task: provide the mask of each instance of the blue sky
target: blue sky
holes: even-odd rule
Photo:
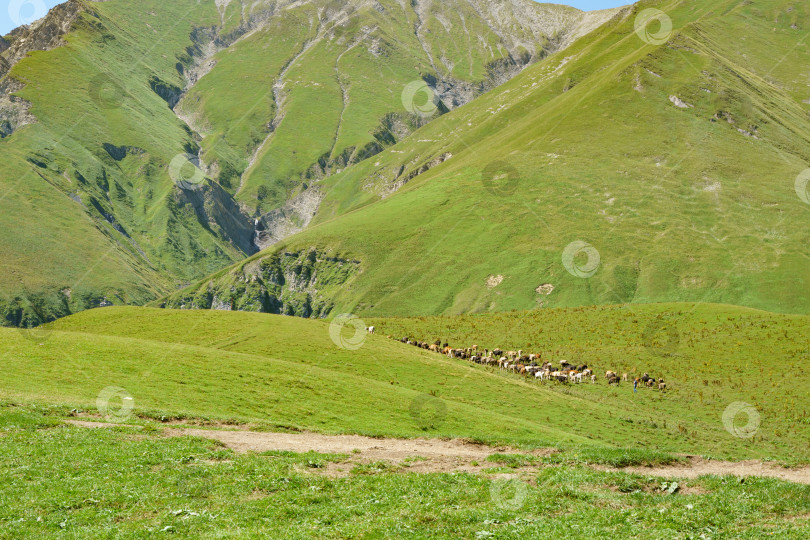
[[[585,11],[605,9],[623,6],[634,3],[637,0],[543,0],[544,2],[570,5]]]
[[[18,25],[28,23],[45,14],[47,10],[65,0],[0,0],[0,35],[4,35]],[[632,2],[634,0],[558,0],[554,3],[568,4],[583,10],[595,10],[621,6]]]

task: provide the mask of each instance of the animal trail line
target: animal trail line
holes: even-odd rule
[[[213,430],[177,427],[163,429],[164,437],[194,436],[218,441],[238,453],[276,451],[287,451],[299,453],[312,452],[332,454],[349,454],[366,461],[386,460],[400,465],[406,458],[418,456],[427,459],[422,464],[408,469],[417,472],[439,472],[462,471],[477,472],[497,464],[486,462],[488,457],[498,453],[522,452],[508,447],[490,447],[461,440],[376,438],[354,435],[327,435],[312,433],[277,433],[224,430]],[[739,462],[717,461],[690,456],[688,463],[651,467],[637,466],[622,468],[593,465],[593,468],[604,471],[633,473],[657,477],[694,479],[704,475],[731,475],[743,478],[752,477],[770,478],[810,485],[810,467],[788,469],[775,464],[752,460]],[[135,427],[122,424],[73,420],[64,420],[68,425],[90,428]],[[534,455],[550,455],[556,451],[552,449],[543,449],[530,452]],[[540,465],[533,467],[525,467],[520,470],[535,470],[539,467],[557,465]]]

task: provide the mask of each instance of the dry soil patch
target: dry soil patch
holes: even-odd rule
[[[163,430],[164,436],[194,436],[218,441],[238,453],[276,451],[288,451],[298,453],[312,452],[351,455],[350,459],[342,463],[329,465],[323,473],[340,476],[357,464],[385,461],[402,467],[401,470],[416,472],[479,472],[487,468],[498,467],[497,463],[486,461],[489,456],[498,453],[522,453],[507,447],[494,448],[461,440],[427,439],[388,439],[349,435],[327,435],[312,433],[277,433],[187,428],[167,428]],[[616,468],[593,466],[600,470],[625,472],[657,477],[694,479],[704,475],[731,475],[739,477],[768,477],[810,485],[810,467],[788,469],[775,464],[753,460],[738,462],[717,461],[691,456],[686,463],[655,467],[634,467]],[[91,428],[104,428],[124,426],[120,424],[72,420],[64,420],[68,424]],[[545,456],[554,452],[553,448],[534,451],[532,455]],[[536,467],[520,467],[516,472],[536,469]],[[407,459],[417,457],[425,458],[421,460]]]

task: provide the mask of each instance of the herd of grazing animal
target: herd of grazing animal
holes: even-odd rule
[[[667,387],[663,379],[657,379],[650,377],[648,373],[646,373],[642,376],[633,378],[634,386],[639,386],[637,385],[645,386],[649,388],[657,388],[662,391],[665,391]],[[629,382],[629,373],[624,373],[620,380],[616,372],[612,371],[607,371],[605,376],[609,384],[614,384],[618,385],[620,381]]]
[[[527,354],[522,351],[505,351],[499,348],[491,350],[487,349],[480,350],[477,345],[467,348],[454,348],[438,340],[432,343],[415,340],[411,338],[403,338],[399,340],[403,343],[445,355],[451,358],[464,359],[477,364],[489,366],[512,372],[541,381],[551,381],[565,384],[589,382],[596,385],[598,377],[586,364],[578,365],[563,361],[557,366],[542,360],[540,354]],[[642,376],[633,378],[634,386],[644,386],[665,391],[667,386],[663,379],[655,379],[646,373]],[[606,371],[605,376],[609,385],[619,385],[622,381],[630,382],[630,374],[625,373],[620,377],[615,371]]]

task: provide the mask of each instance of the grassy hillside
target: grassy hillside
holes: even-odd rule
[[[274,251],[296,253],[316,250],[319,255],[359,260],[361,269],[328,297],[338,311],[366,316],[427,315],[600,304],[699,301],[742,305],[779,312],[808,313],[807,278],[810,268],[806,222],[810,208],[796,191],[796,180],[810,161],[809,99],[802,68],[810,59],[805,43],[810,23],[809,8],[787,0],[741,2],[727,1],[644,1],[563,51],[530,68],[487,95],[436,120],[386,152],[324,181],[326,196],[310,228],[249,261],[254,267]],[[253,299],[268,294],[269,285],[242,263],[169,298],[166,305],[206,307],[205,295],[241,293],[240,283],[251,283],[244,294]],[[663,43],[641,38],[634,27],[641,10],[662,9],[674,27]],[[654,22],[648,30],[654,38],[658,28]]]
[[[97,305],[105,298],[114,303],[140,303],[251,252],[212,218],[208,223],[202,195],[187,194],[176,188],[167,169],[174,157],[197,148],[193,136],[151,86],[150,81],[181,81],[177,66],[190,42],[191,29],[215,22],[214,2],[116,2],[94,3],[72,1],[73,19],[55,10],[45,23],[68,24],[72,31],[59,39],[64,45],[47,51],[35,51],[16,63],[2,84],[17,81],[22,83],[14,95],[17,102],[28,103],[35,123],[21,127],[0,141],[3,233],[0,245],[5,270],[0,275],[0,315],[4,324],[27,325]],[[208,196],[208,206],[215,206],[214,196]]]
[[[563,358],[589,362],[596,370],[637,368],[668,380],[669,392],[646,390],[634,395],[630,386],[608,387],[604,381],[569,388],[546,385],[405,345],[379,335],[354,337],[354,327],[343,327],[343,347],[336,346],[326,322],[259,314],[119,308],[93,310],[52,323],[44,336],[4,329],[2,339],[9,375],[2,387],[3,397],[88,406],[105,387],[122,387],[134,398],[137,412],[155,416],[193,416],[254,422],[268,427],[391,436],[442,436],[508,442],[530,447],[579,446],[664,452],[687,452],[737,458],[766,456],[791,461],[807,461],[807,386],[798,348],[805,319],[710,307],[681,310],[687,327],[701,330],[706,345],[684,344],[684,350],[663,358],[644,354],[638,343],[638,326],[625,311],[586,310],[581,325],[559,323],[537,347],[556,362]],[[730,403],[749,402],[761,412],[761,427],[752,439],[738,439],[725,430],[721,417]],[[460,320],[459,324],[492,332],[503,346],[512,328],[486,319]],[[378,322],[382,328],[419,330],[421,323],[431,336],[445,330],[429,321],[409,323],[396,320]],[[637,316],[647,320],[672,307],[654,305]],[[571,345],[584,328],[591,330],[581,349]]]
[[[323,0],[306,3],[232,2],[222,11],[225,19],[233,10],[233,4],[242,5],[241,24],[235,29],[226,23],[215,29],[213,42],[208,43],[208,34],[199,36],[200,47],[208,52],[199,61],[201,78],[182,98],[174,109],[203,138],[201,155],[210,172],[228,192],[261,221],[257,243],[263,247],[307,226],[324,194],[320,180],[374,156],[439,115],[470,100],[514,76],[523,67],[553,52],[608,17],[606,13],[586,14],[573,8],[524,0],[491,2],[459,0],[444,2],[339,2]]]
[[[516,67],[542,55],[549,39],[570,34],[583,13],[563,6],[543,6],[530,2],[486,2],[470,3],[465,1],[404,3],[388,0],[376,3],[322,1],[289,8],[228,49],[216,55],[217,64],[185,98],[179,107],[207,129],[205,161],[224,165],[229,174],[238,174],[242,179],[229,187],[239,200],[264,213],[278,207],[320,178],[376,153],[402,136],[393,125],[399,124],[406,132],[429,119],[408,113],[402,95],[407,85],[428,76],[459,84],[492,86],[493,70],[514,71]],[[498,9],[507,29],[492,27]],[[534,15],[530,20],[522,18],[518,6]],[[540,32],[533,18],[547,19]],[[235,162],[226,158],[230,155],[242,156]],[[240,80],[239,86],[231,87],[233,80]]]
[[[761,425],[770,424],[778,438],[791,432],[803,439],[810,435],[810,420],[806,408],[810,392],[800,373],[810,356],[810,340],[806,334],[808,316],[778,315],[749,309],[709,304],[654,304],[541,310],[493,314],[395,319],[367,319],[381,333],[430,342],[441,340],[457,347],[502,348],[540,354],[543,360],[559,365],[562,360],[593,367],[601,380],[607,369],[637,377],[645,373],[666,380],[670,393],[655,406],[683,420],[692,417],[690,410],[699,409],[708,420],[720,418],[732,403],[746,403],[754,406],[761,418]],[[637,402],[629,382],[610,399],[631,408]],[[784,384],[779,382],[785,372],[791,373]],[[693,424],[690,420],[682,425],[690,431]]]
[[[307,224],[322,194],[308,185],[384,149],[440,113],[504,81],[578,33],[592,17],[572,8],[521,1],[434,3],[364,2],[220,1],[142,2],[70,0],[30,27],[20,27],[4,38],[0,64],[0,177],[5,230],[21,232],[0,236],[0,252],[8,269],[0,278],[0,318],[5,324],[28,326],[105,302],[139,304],[195,280],[255,252],[256,247]],[[409,113],[401,97],[407,84],[438,85],[447,104],[423,115]],[[304,191],[308,198],[285,214],[265,216],[260,230],[268,237],[255,236],[254,219],[295,199]]]
[[[348,326],[336,334],[326,322],[253,313],[112,308],[85,311],[33,331],[0,329],[0,350],[7,375],[0,386],[0,477],[5,488],[0,495],[0,538],[19,538],[58,534],[134,537],[168,532],[184,538],[240,533],[289,538],[344,537],[486,538],[629,536],[654,539],[669,533],[754,539],[769,534],[802,539],[808,525],[808,487],[772,479],[711,476],[674,482],[643,475],[596,470],[587,464],[651,463],[670,460],[669,452],[697,453],[715,458],[762,458],[796,464],[808,462],[807,379],[804,370],[807,317],[780,315],[729,306],[671,304],[360,321],[378,326],[374,336]],[[257,431],[313,431],[411,437],[464,437],[531,448],[554,446],[563,451],[547,458],[501,454],[477,472],[423,473],[409,470],[420,461],[356,463],[350,455],[274,452],[240,454],[212,441],[165,432],[162,422],[222,421]],[[668,378],[669,392],[585,384],[573,388],[542,384],[405,345],[383,335],[388,332],[468,344],[526,348],[556,362],[563,358],[590,363],[598,369],[643,369]],[[133,426],[101,429],[63,425],[64,418],[97,414],[98,398],[112,388],[131,399],[133,416],[117,419]],[[756,408],[762,422],[752,438],[737,438],[723,427],[723,408],[742,399]],[[124,402],[111,400],[112,413]]]

